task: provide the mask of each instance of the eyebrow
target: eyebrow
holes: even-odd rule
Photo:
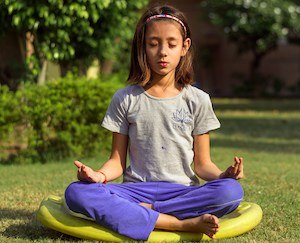
[[[155,36],[151,36],[145,39],[152,40],[161,40],[162,38]],[[178,38],[172,37],[168,37],[167,40],[170,41],[178,41]]]

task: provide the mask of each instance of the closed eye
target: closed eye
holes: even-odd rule
[[[148,43],[149,46],[154,47],[158,45],[158,43]]]

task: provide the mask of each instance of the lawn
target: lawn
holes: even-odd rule
[[[245,160],[245,179],[241,181],[245,191],[245,200],[258,203],[262,207],[264,214],[261,224],[251,232],[235,238],[222,240],[217,242],[299,242],[300,234],[300,142],[300,100],[264,100],[230,99],[215,99],[213,101],[216,112],[222,124],[221,129],[211,133],[212,159],[223,169],[231,163],[234,155],[243,156]],[[35,213],[41,200],[49,194],[62,195],[67,185],[76,178],[75,171],[72,161],[77,158],[70,158],[63,161],[48,163],[43,165],[38,163],[32,165],[16,166],[6,166],[0,165],[1,178],[0,183],[0,233],[0,242],[30,242],[77,241],[77,239],[44,228],[36,221]],[[82,161],[87,163],[92,167],[97,168],[100,163],[106,159],[107,155],[103,154],[96,158],[82,158]]]

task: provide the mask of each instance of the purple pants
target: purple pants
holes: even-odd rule
[[[138,240],[147,240],[150,234],[154,229],[159,213],[163,213],[175,216],[179,219],[183,219],[195,217],[205,214],[212,214],[220,217],[231,212],[238,207],[243,197],[243,190],[239,182],[233,179],[221,179],[208,182],[200,186],[188,186],[165,182],[151,182],[112,184],[87,183],[78,181],[69,185],[65,192],[65,198],[69,209],[77,213],[80,213],[92,218],[101,225],[128,237]],[[138,204],[142,202],[153,204],[154,210],[143,207]]]

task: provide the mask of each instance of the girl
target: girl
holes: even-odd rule
[[[190,85],[193,81],[191,38],[190,29],[183,14],[173,7],[167,6],[157,6],[147,10],[138,23],[132,45],[131,69],[128,79],[131,85],[118,91],[113,97],[102,124],[103,127],[113,132],[112,150],[110,158],[97,172],[77,160],[75,164],[78,168],[78,182],[74,182],[66,189],[65,196],[67,206],[74,214],[93,219],[98,223],[119,233],[137,240],[146,240],[154,228],[175,231],[186,231],[203,233],[213,238],[219,227],[218,218],[236,209],[243,197],[243,191],[237,180],[243,177],[243,159],[235,156],[233,165],[223,172],[210,159],[209,131],[219,128],[220,124],[213,111],[209,95]],[[106,184],[122,175],[124,176],[124,184]],[[127,148],[129,152],[130,166],[126,168]],[[209,182],[200,186],[198,177]],[[190,168],[193,161],[194,169]]]

